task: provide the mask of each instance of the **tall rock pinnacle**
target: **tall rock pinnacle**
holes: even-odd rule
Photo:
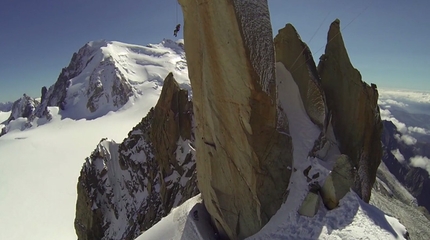
[[[259,231],[277,211],[283,201],[291,173],[292,158],[291,141],[289,135],[278,133],[279,123],[288,121],[278,116],[276,101],[274,57],[272,34],[267,1],[235,0],[206,1],[200,0],[179,0],[184,13],[185,23],[184,31],[185,47],[193,93],[193,100],[196,128],[195,133],[198,185],[206,206],[218,230],[232,239],[242,239]],[[281,131],[287,133],[288,128]]]
[[[291,73],[299,89],[302,100],[307,113],[312,121],[321,128],[325,125],[325,121],[327,113],[325,100],[325,96],[321,87],[319,76],[310,50],[306,44],[302,42],[295,28],[291,24],[287,24],[283,29],[280,29],[278,34],[275,38],[276,61],[282,63]]]
[[[375,85],[370,86],[362,81],[361,75],[358,70],[353,67],[349,59],[340,30],[340,21],[336,20],[330,25],[325,53],[320,59],[318,67],[318,71],[321,77],[321,82],[327,101],[328,108],[332,115],[332,121],[334,132],[339,143],[340,151],[350,157],[355,174],[353,188],[361,198],[367,202],[369,201],[372,187],[376,176],[376,172],[381,160],[382,151],[381,146],[381,138],[382,126],[379,114],[379,108],[377,104],[378,93]]]

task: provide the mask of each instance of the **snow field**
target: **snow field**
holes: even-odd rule
[[[93,120],[81,120],[61,119],[61,115],[56,115],[50,123],[39,127],[22,131],[12,131],[0,138],[0,213],[0,223],[0,239],[18,240],[23,239],[76,239],[74,224],[77,180],[84,160],[95,148],[101,138],[109,137],[120,143],[130,130],[134,127],[156,102],[158,96],[149,96],[143,100],[138,101],[128,110],[110,114],[104,117]]]

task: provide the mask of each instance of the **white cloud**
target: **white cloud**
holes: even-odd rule
[[[397,106],[400,107],[405,107],[410,106],[406,103],[401,102],[391,99],[380,99],[378,102],[379,105],[386,105],[387,108],[391,107],[391,105]]]
[[[426,129],[421,127],[411,126],[407,127],[405,123],[401,122],[395,118],[394,117],[390,111],[390,110],[381,108],[380,111],[381,120],[391,121],[396,127],[399,132],[403,134],[409,133],[409,134],[414,133],[425,134],[429,134],[430,136],[430,131]]]
[[[409,135],[402,135],[401,138],[404,143],[408,145],[412,145],[416,144],[417,141],[418,140],[413,137]]]
[[[416,144],[417,141],[418,140],[413,137],[409,135],[403,134],[404,135],[397,134],[396,133],[394,137],[400,142],[401,141],[402,141],[406,144],[408,145],[412,145]]]
[[[385,120],[392,117],[392,116],[391,112],[387,109],[382,109],[381,107],[380,111],[380,115],[382,120]]]
[[[408,128],[407,128],[406,124],[403,123],[399,121],[395,118],[394,117],[389,110],[385,109],[380,109],[380,113],[381,119],[382,120],[390,121],[396,126],[397,130],[403,134],[407,132]]]
[[[411,133],[413,132],[421,134],[430,134],[430,131],[424,128],[418,127],[408,127],[408,131]]]
[[[410,165],[414,166],[415,167],[419,167],[427,171],[429,174],[430,176],[430,159],[426,157],[420,156],[417,156],[410,158]]]
[[[426,134],[430,134],[430,131],[420,127],[407,127],[406,124],[399,121],[395,118],[392,116],[390,111],[385,109],[381,109],[380,114],[381,112],[381,119],[383,120],[390,121],[396,126],[397,130],[401,134],[397,134],[394,136],[399,142],[402,141],[408,145],[412,145],[416,144],[417,140],[417,139],[407,134],[415,133]]]
[[[405,160],[404,156],[400,153],[399,149],[395,149],[397,150],[392,150],[391,152],[397,160],[401,163],[403,163]]]
[[[406,124],[403,123],[399,121],[393,117],[391,118],[385,120],[387,120],[391,121],[396,127],[399,132],[403,134],[407,133],[407,129],[408,131]]]
[[[387,104],[387,100],[393,99],[397,99],[395,101],[399,102],[401,100],[407,100],[412,102],[421,103],[426,103],[430,104],[430,92],[426,92],[398,90],[388,90],[378,89],[381,101],[379,102],[385,102],[385,104]]]

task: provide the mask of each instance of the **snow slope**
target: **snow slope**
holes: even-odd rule
[[[398,220],[385,214],[377,208],[371,205],[365,203],[354,193],[350,191],[341,201],[339,207],[332,211],[328,211],[322,206],[320,206],[319,212],[315,217],[311,218],[300,216],[295,212],[293,213],[285,212],[285,204],[263,229],[255,235],[248,238],[249,240],[254,239],[287,239],[291,240],[306,239],[349,239],[353,240],[358,239],[404,239],[403,236],[406,232],[404,226],[400,224]],[[162,240],[166,239],[175,240],[206,240],[215,239],[215,233],[209,221],[207,213],[202,205],[198,195],[177,208],[172,210],[172,212],[151,228],[138,237],[137,240],[151,239],[152,240]],[[198,221],[194,217],[194,210],[198,210]]]
[[[9,117],[11,113],[11,111],[7,112],[4,112],[0,111],[0,134],[2,133],[3,129],[5,126],[5,124],[3,124]]]
[[[2,123],[8,119],[11,113],[10,111],[8,112],[4,112],[0,111],[0,131],[1,133],[1,129],[5,126]]]
[[[205,240],[215,240],[215,233],[210,223],[210,217],[202,203],[201,195],[200,194],[188,200],[179,207],[172,209],[170,214],[162,219],[156,224],[137,238],[135,240],[165,240],[169,239],[196,240],[204,239]]]
[[[158,96],[154,94],[127,111],[109,115],[92,121],[84,120],[76,121],[69,119],[61,120],[61,115],[55,115],[51,123],[33,129],[22,131],[12,131],[0,138],[0,213],[0,239],[76,239],[73,222],[75,217],[76,189],[77,179],[84,160],[102,138],[108,137],[121,142],[128,132],[145,114],[156,102]],[[51,108],[52,112],[58,111],[58,108]]]
[[[423,239],[421,240],[426,240],[430,239],[430,220],[424,216],[424,215],[416,206],[412,205],[408,205],[400,201],[393,197],[387,197],[382,194],[378,191],[372,190],[372,195],[370,201],[370,203],[390,215],[400,219],[401,223],[405,225],[410,235],[410,238],[416,240]]]
[[[89,121],[95,116],[86,116],[78,103],[86,84],[84,77],[76,79],[69,89],[68,96],[74,96],[75,106],[62,111],[57,107],[49,107],[53,118],[48,125],[38,119],[34,120],[33,127],[23,130],[22,126],[26,123],[26,119],[20,118],[12,122],[8,133],[0,138],[0,239],[16,240],[27,239],[65,239],[76,239],[74,225],[76,198],[76,187],[78,176],[85,158],[91,153],[102,138],[109,138],[121,143],[127,134],[147,113],[151,107],[155,106],[160,94],[163,81],[169,71],[173,72],[176,80],[185,88],[190,89],[183,49],[175,42],[165,39],[162,43],[150,45],[144,47],[116,42],[110,42],[102,50],[113,58],[117,66],[121,67],[121,72],[127,72],[128,81],[135,83],[136,96],[115,112],[111,111],[101,117]],[[0,118],[7,118],[9,114],[1,113]]]
[[[355,193],[351,191],[340,202],[339,208],[329,211],[321,204],[317,215],[311,218],[299,215],[297,212],[285,212],[286,206],[282,206],[275,216],[261,231],[254,236],[247,239],[352,239],[403,239],[406,229],[400,224],[398,220],[385,214],[377,208],[371,205],[364,203]]]
[[[259,239],[263,240],[270,239],[288,239],[293,240],[304,239],[308,240],[313,239],[403,239],[403,236],[406,232],[404,226],[400,224],[398,220],[385,214],[377,208],[369,204],[363,202],[354,192],[349,192],[341,201],[339,208],[328,212],[324,207],[320,208],[319,214],[312,218],[302,216],[292,219],[288,217],[290,214],[286,212],[281,208],[276,215],[276,220],[272,220],[257,234],[246,239]],[[163,240],[167,239],[176,240],[205,240],[216,239],[214,231],[209,220],[209,216],[201,202],[200,195],[192,198],[177,208],[173,209],[171,213],[141,235],[135,240],[142,240],[146,239],[157,240]],[[194,216],[195,209],[198,214],[198,220]]]

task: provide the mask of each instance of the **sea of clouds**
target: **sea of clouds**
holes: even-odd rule
[[[382,120],[391,121],[396,126],[398,133],[394,136],[399,142],[401,141],[408,145],[412,146],[421,141],[429,142],[426,140],[430,138],[430,92],[407,91],[399,90],[379,90],[379,98],[378,103]],[[415,167],[419,167],[425,169],[430,173],[430,160],[428,156],[419,156],[419,155],[406,159],[400,151],[397,149],[392,152],[398,161],[403,163],[406,162]]]

